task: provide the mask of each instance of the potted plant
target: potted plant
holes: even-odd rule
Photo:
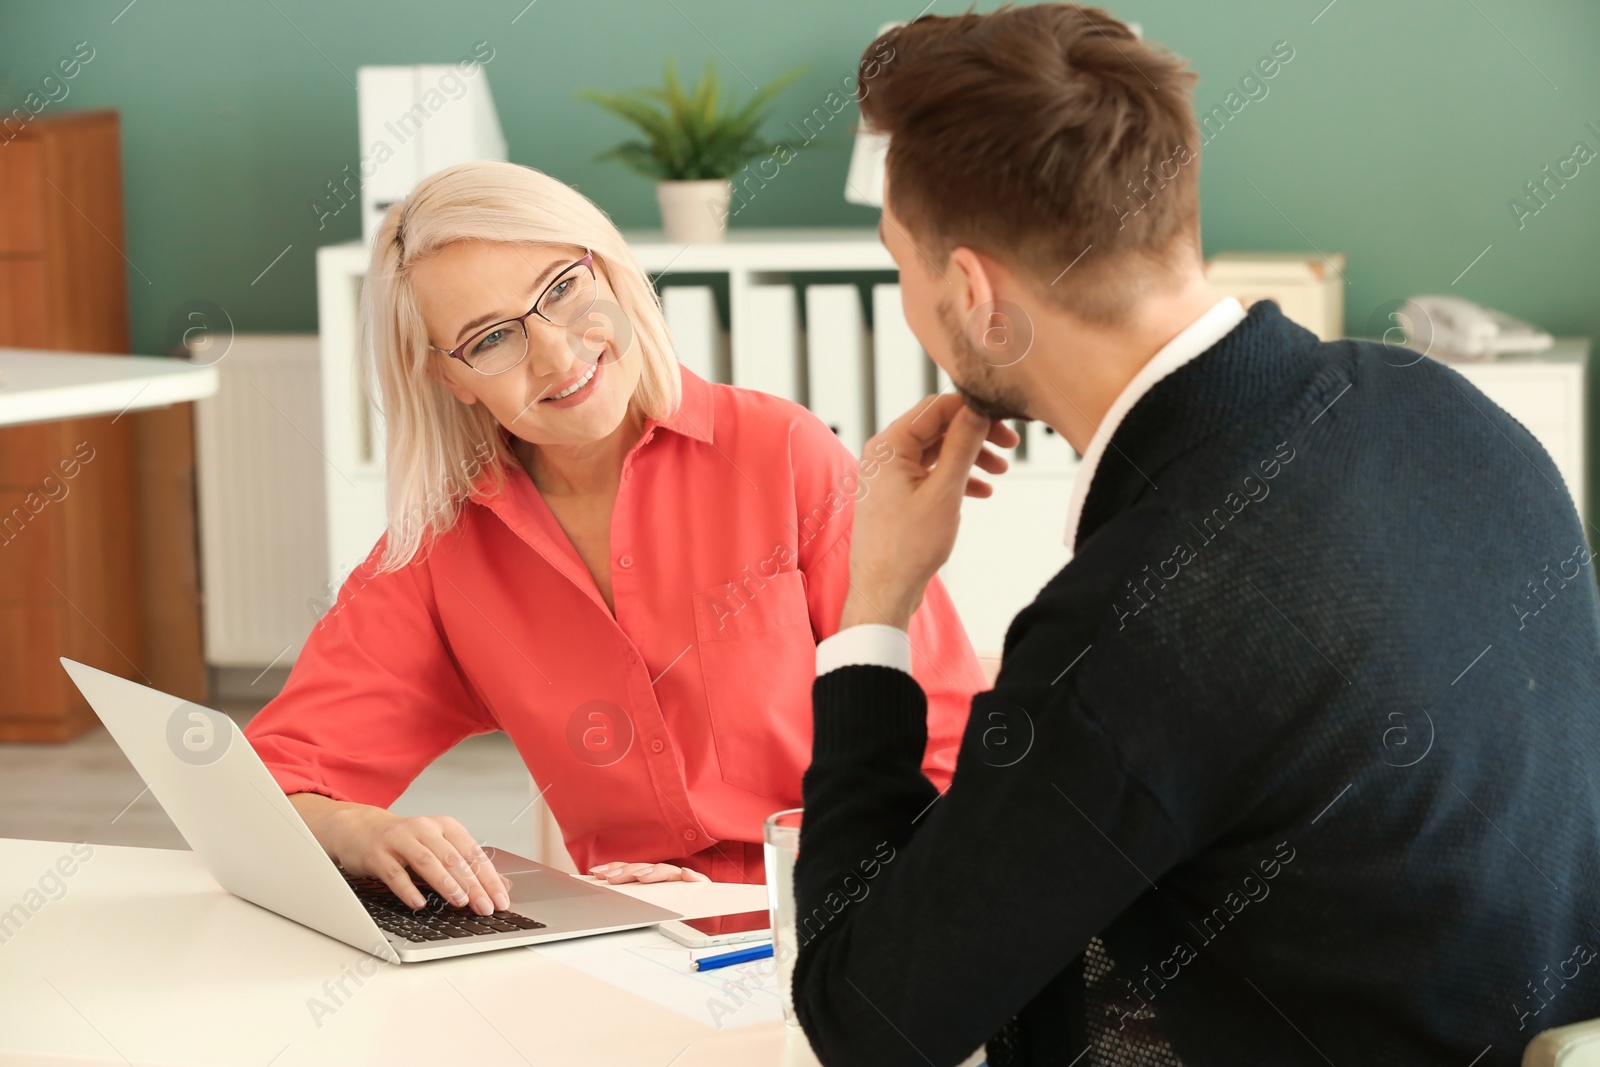
[[[616,160],[657,182],[657,196],[666,235],[670,240],[688,242],[723,241],[732,189],[730,180],[747,162],[773,153],[778,146],[759,137],[758,130],[766,118],[765,105],[807,68],[794,68],[758,90],[741,106],[731,93],[724,101],[720,80],[709,61],[702,77],[687,93],[680,84],[672,58],[667,59],[663,87],[620,93],[581,91],[577,94],[633,124],[646,138],[622,143],[597,157]]]

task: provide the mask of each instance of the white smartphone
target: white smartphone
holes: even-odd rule
[[[677,920],[661,923],[658,928],[668,937],[689,948],[700,948],[771,939],[769,911],[762,910],[692,919]]]

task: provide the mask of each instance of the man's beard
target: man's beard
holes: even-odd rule
[[[953,387],[973,411],[991,420],[1031,418],[1025,413],[1026,401],[1019,391],[1002,384],[997,373],[997,366],[973,345],[955,314],[951,302],[945,299],[938,306],[939,319],[946,332],[955,366],[950,376]]]

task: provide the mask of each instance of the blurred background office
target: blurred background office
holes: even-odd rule
[[[355,307],[371,218],[423,172],[478,154],[534,166],[576,186],[613,217],[661,288],[681,360],[708,377],[785,394],[810,406],[853,447],[925,391],[945,386],[900,319],[893,264],[876,240],[874,145],[857,137],[853,90],[860,56],[884,24],[916,17],[919,6],[881,0],[770,5],[720,0],[461,0],[448,4],[281,1],[219,6],[185,0],[9,5],[0,19],[0,440],[0,836],[183,846],[58,666],[64,654],[246,718],[279,689],[307,633],[382,529],[382,424],[355,387]],[[1355,0],[1141,0],[1108,8],[1193,64],[1205,247],[1215,286],[1249,301],[1269,297],[1319,335],[1383,338],[1404,358],[1447,359],[1534,431],[1555,458],[1586,520],[1592,516],[1589,340],[1600,328],[1600,8],[1587,0],[1412,0],[1375,7]],[[1069,557],[1059,538],[1078,457],[1035,425],[993,502],[968,502],[959,549],[943,575],[992,670],[1009,619]],[[748,151],[721,174],[653,174],[601,155],[640,133],[594,96],[661,85],[670,60],[690,92],[710,65],[726,103],[746,102],[771,85],[756,131],[769,151]],[[520,760],[499,734],[470,740],[426,772],[395,808],[455,814],[488,841],[523,851],[542,828]],[[191,396],[143,363],[85,392],[89,364],[73,352],[156,357],[189,374]],[[725,181],[726,206],[692,219],[672,218],[672,179]],[[1165,160],[1112,211],[1135,211],[1159,192]]]

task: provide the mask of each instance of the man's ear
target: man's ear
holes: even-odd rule
[[[953,295],[952,305],[964,324],[972,322],[974,312],[980,309],[992,309],[997,296],[999,281],[995,265],[989,258],[965,246],[959,246],[951,251],[948,261],[947,277],[957,291]]]

